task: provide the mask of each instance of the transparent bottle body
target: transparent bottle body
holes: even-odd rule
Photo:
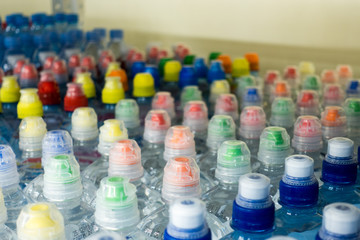
[[[19,185],[14,185],[5,188],[1,188],[4,196],[5,205],[7,209],[8,218],[6,224],[7,226],[13,230],[17,229],[16,228],[16,221],[19,215],[22,208],[30,202],[28,198],[27,198]]]
[[[260,232],[251,232],[239,231],[237,230],[221,238],[221,240],[264,240],[270,238],[274,235],[274,232],[272,231]]]
[[[43,108],[44,115],[43,118],[47,125],[47,129],[48,131],[55,130],[59,129],[61,127],[63,119],[61,107],[60,105],[44,105]]]
[[[20,187],[25,188],[31,181],[44,172],[41,163],[41,158],[42,154],[41,150],[38,151],[24,151],[22,154],[21,161],[19,165],[18,166],[18,170],[20,177]]]
[[[201,173],[205,174],[207,176],[211,179],[215,179],[215,172],[217,164],[217,149],[208,149],[208,151],[207,152],[203,154],[198,163]]]
[[[324,182],[320,187],[319,194],[319,198],[321,202],[322,206],[325,206],[332,203],[339,202],[344,202],[352,204],[360,204],[360,188],[355,185],[357,184],[345,185],[340,185]]]
[[[251,164],[252,170],[253,172],[257,172],[259,170],[260,164],[260,163],[258,159],[257,155],[259,148],[260,139],[259,138],[255,139],[246,138],[240,137],[240,140],[244,141],[247,145],[250,151],[251,155]]]
[[[284,173],[285,165],[283,164],[268,164],[262,163],[260,164],[259,173],[260,173],[270,178],[270,194],[271,196],[275,196],[279,187],[279,183]]]
[[[3,240],[16,240],[17,238],[17,237],[16,233],[4,224],[1,224],[0,227],[0,239]]]
[[[97,151],[98,139],[96,138],[91,140],[85,141],[79,141],[74,139],[73,145],[74,153],[74,154],[79,163],[80,167],[81,170],[85,169],[88,166],[95,162],[101,158],[101,154]]]

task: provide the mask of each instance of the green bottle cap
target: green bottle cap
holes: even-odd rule
[[[158,66],[159,72],[160,77],[163,77],[164,75],[164,70],[166,62],[173,60],[174,59],[168,58],[164,58],[160,59]]]
[[[221,54],[221,52],[211,52],[209,55],[208,61],[209,63],[210,64],[212,60],[216,60]]]
[[[186,65],[193,65],[194,61],[195,61],[196,55],[189,55],[185,56],[185,57],[183,61],[183,64]]]

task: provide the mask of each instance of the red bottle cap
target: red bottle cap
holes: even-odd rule
[[[40,99],[44,106],[45,105],[57,105],[61,103],[61,99],[59,86],[58,85],[52,72],[48,71],[42,71],[41,74],[40,81],[38,85],[38,94]]]
[[[68,67],[71,68],[75,68],[80,66],[80,62],[81,58],[79,54],[75,54],[71,55],[68,61]]]
[[[87,67],[89,71],[91,71],[95,69],[96,69],[96,65],[95,60],[92,56],[86,56],[82,58],[80,66],[85,67]]]
[[[67,68],[66,64],[64,60],[58,59],[60,60],[55,60],[53,63],[52,68],[51,68],[54,73],[55,74],[59,74],[57,75],[63,74],[67,74]]]
[[[48,70],[51,69],[53,64],[56,59],[56,57],[54,56],[48,56],[45,60],[44,65],[43,63],[43,68],[44,70]]]
[[[21,70],[20,77],[20,79],[37,79],[38,77],[38,73],[34,65],[35,64],[24,64],[24,65]]]
[[[64,99],[64,110],[69,112],[73,112],[76,108],[80,107],[84,107],[88,106],[88,101],[82,89],[82,88],[81,84],[73,83],[68,83],[67,86],[68,87],[65,98]]]
[[[16,63],[14,68],[13,70],[13,74],[19,76],[20,76],[21,70],[24,65],[28,63],[29,62],[25,59],[19,59]]]

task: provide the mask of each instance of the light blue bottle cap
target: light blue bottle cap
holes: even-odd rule
[[[47,132],[43,139],[42,144],[42,165],[44,166],[46,165],[46,161],[50,159],[52,157],[61,154],[73,154],[73,144],[72,139],[70,135],[67,131],[63,130],[55,130]]]
[[[19,173],[18,175],[16,160],[15,155],[13,151],[9,145],[0,145],[0,186],[1,188],[5,188],[12,185],[17,185],[19,182]]]

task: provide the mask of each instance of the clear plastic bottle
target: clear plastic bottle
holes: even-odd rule
[[[21,70],[20,76],[18,80],[21,88],[37,88],[39,79],[38,73],[36,69],[34,64],[24,64]]]
[[[329,205],[324,208],[323,213],[323,219],[321,228],[316,236],[316,240],[322,240],[331,239],[335,240],[346,239],[359,239],[360,235],[359,225],[360,219],[360,213],[358,209],[353,205],[341,202],[337,202]]]
[[[110,32],[110,40],[108,44],[108,49],[111,50],[115,57],[116,61],[120,62],[126,51],[126,46],[123,40],[123,34],[124,36],[123,30],[119,29],[111,29]]]
[[[98,35],[95,31],[87,31],[86,34],[86,41],[83,47],[83,53],[88,56],[92,56],[95,60],[96,62],[98,59],[98,55],[100,47],[100,39]]]
[[[263,105],[263,98],[260,89],[257,87],[249,86],[248,88],[247,86],[243,94],[241,104],[241,109],[244,109],[245,107],[252,106],[258,106],[262,107]]]
[[[217,153],[218,149],[223,142],[227,140],[235,140],[236,138],[235,134],[236,128],[235,124],[232,117],[224,115],[214,115],[209,122],[207,138],[206,144],[209,150],[199,159],[199,166],[202,172],[203,173],[209,176],[214,171],[216,167]]]
[[[316,70],[314,63],[309,61],[303,61],[299,63],[299,71],[301,79],[302,80],[308,75],[315,74]]]
[[[317,92],[320,97],[322,96],[322,87],[320,79],[317,75],[310,74],[306,76],[305,77],[302,81],[302,90],[313,90]]]
[[[352,67],[349,65],[338,65],[336,68],[337,75],[339,80],[339,82],[343,88],[344,90],[347,85],[348,81],[353,78],[353,74]]]
[[[7,74],[11,74],[14,68],[17,61],[25,58],[25,54],[21,48],[21,43],[19,38],[15,36],[8,36],[4,38],[4,45],[6,49],[4,54],[4,58],[2,63],[2,67],[5,73]]]
[[[6,209],[3,195],[1,189],[0,190],[0,235],[2,240],[16,240],[17,238],[16,233],[7,226],[5,224],[8,218],[7,213],[7,209]]]
[[[97,150],[99,133],[98,129],[98,125],[97,116],[94,109],[89,107],[82,107],[75,109],[75,110],[72,116],[72,125],[71,133],[73,140],[74,154],[78,161],[80,166],[81,171],[87,167],[87,166],[98,160],[101,156]]]
[[[290,86],[292,95],[291,95],[293,100],[296,100],[300,83],[299,72],[297,66],[288,66],[284,69],[283,78],[286,82],[287,81]]]
[[[235,79],[235,84],[236,86],[235,93],[239,101],[240,100],[244,97],[244,96],[246,93],[246,89],[249,87],[255,87],[257,86],[255,77],[248,75],[249,76],[244,76],[240,78]]]
[[[58,60],[54,60],[51,69],[54,74],[56,81],[58,84],[60,89],[60,93],[62,97],[65,96],[67,83],[69,82],[69,78],[68,73],[67,66],[65,61],[60,59],[56,59]]]
[[[198,80],[198,83],[199,89],[202,93],[202,95],[205,101],[207,101],[209,96],[209,85],[207,79],[208,68],[205,62],[204,58],[196,58],[194,62],[194,67],[196,76]]]
[[[92,182],[97,186],[99,186],[101,179],[108,175],[109,161],[109,154],[111,149],[117,141],[121,140],[128,139],[127,129],[125,128],[124,123],[120,120],[114,119],[110,119],[105,121],[103,126],[100,129],[99,142],[98,147],[98,151],[102,156],[96,161],[83,170],[82,175],[83,178],[88,180]]]
[[[272,102],[276,99],[275,98],[281,97],[285,97],[290,98],[291,96],[291,90],[289,85],[286,81],[282,80],[276,80],[272,86],[270,100],[270,102]]]
[[[360,96],[360,81],[355,79],[356,80],[349,80],[346,87],[346,97],[349,98],[359,98]]]
[[[230,87],[229,83],[225,80],[217,80],[213,82],[212,83],[210,87],[210,92],[208,109],[209,111],[209,116],[213,116],[215,109],[216,100],[221,94],[230,93]]]
[[[244,142],[237,140],[230,140],[223,142],[218,151],[217,166],[215,171],[211,178],[219,182],[217,186],[204,194],[202,198],[206,203],[207,211],[213,214],[217,217],[224,223],[229,222],[232,216],[232,203],[238,192],[238,184],[239,178],[243,175],[251,172],[250,151]]]
[[[337,137],[329,140],[327,154],[323,162],[322,171],[322,178],[323,184],[320,188],[320,197],[323,202],[323,205],[340,201],[355,204],[360,204],[358,189],[356,189],[357,167],[358,162],[353,156],[353,151],[354,145],[352,141],[346,138]]]
[[[49,202],[56,205],[64,217],[66,230],[66,239],[74,240],[83,239],[92,233],[92,226],[86,221],[93,215],[93,211],[90,206],[95,198],[96,187],[88,182],[83,184],[81,178],[79,165],[74,155],[70,154],[71,155],[58,155],[51,158],[44,166],[44,175],[41,175],[28,185],[39,184],[37,195],[33,195],[31,199],[34,202]],[[39,188],[41,184],[43,188]]]
[[[140,221],[138,228],[149,236],[158,239],[162,239],[164,235],[165,229],[169,220],[169,204],[178,199],[189,198],[200,198],[202,193],[200,181],[200,171],[194,159],[186,157],[175,157],[167,162],[164,172],[161,192],[162,196],[162,199],[166,204],[152,212],[146,217]],[[212,214],[208,213],[206,217],[210,229],[213,229],[214,238],[218,239],[219,238],[230,232],[230,229]]]
[[[345,137],[347,136],[347,132],[346,117],[344,109],[341,107],[334,106],[330,106],[325,108],[321,115],[322,132],[323,140],[323,152],[326,153],[328,142],[331,139],[335,137]]]
[[[55,25],[57,32],[61,33],[66,31],[67,26],[66,15],[66,14],[62,12],[59,12],[54,15],[55,19]]]
[[[203,101],[190,101],[186,103],[184,108],[183,125],[188,126],[194,135],[195,144],[197,156],[197,158],[201,158],[202,156],[207,150],[206,142],[208,125],[208,113],[206,105]]]
[[[360,142],[360,98],[347,98],[343,106],[345,111],[346,116],[347,130],[348,137],[354,142],[354,151],[356,158],[357,156],[358,150]]]
[[[225,80],[226,78],[226,77],[222,64],[222,62],[218,60],[213,60],[212,62],[211,60],[210,66],[208,71],[207,76],[208,83],[212,84],[215,81],[221,80]]]
[[[342,105],[345,98],[344,93],[340,85],[341,84],[332,83],[334,84],[329,84],[325,85],[323,97],[323,102],[322,104],[324,108],[328,106],[340,106]]]
[[[152,110],[165,110],[168,114],[171,120],[172,124],[174,124],[177,122],[175,110],[174,98],[172,97],[170,92],[157,92],[154,97],[152,101]]]
[[[164,75],[161,90],[164,91],[170,92],[175,101],[178,101],[180,97],[180,90],[178,82],[179,80],[179,75],[182,67],[180,62],[175,60],[167,61],[164,67]]]
[[[273,234],[274,229],[275,207],[273,202],[269,194],[270,188],[270,179],[262,174],[250,173],[240,177],[239,184],[239,191],[233,203],[233,209],[231,227],[235,230],[233,232],[222,238],[222,239],[231,240],[245,239],[250,240],[261,240],[270,238]]]
[[[314,169],[316,177],[320,177],[319,174],[321,171],[323,157],[321,154],[323,147],[321,124],[320,120],[314,116],[300,116],[296,121],[294,128],[294,132],[292,142],[292,147],[294,148],[295,154],[299,154],[306,155],[310,157],[314,160]]]
[[[277,126],[285,128],[291,139],[293,135],[293,130],[295,119],[295,106],[291,98],[289,97],[277,97],[273,100],[271,110],[270,125],[273,126]]]
[[[251,160],[252,168],[255,172],[260,166],[257,156],[258,150],[259,149],[260,137],[262,132],[266,126],[266,116],[264,111],[262,107],[256,106],[250,106],[244,108],[241,113],[240,118],[240,126],[238,130],[238,135],[240,136],[240,140],[244,141],[247,145],[250,151],[251,155]]]
[[[54,204],[43,202],[27,204],[22,210],[18,218],[17,223],[17,234],[19,240],[61,240],[70,239],[65,233],[64,220],[63,216]]]
[[[0,145],[0,185],[4,197],[5,205],[7,209],[8,218],[5,224],[14,231],[16,228],[16,220],[23,206],[24,206],[28,203],[28,199],[23,192],[19,184],[20,180],[19,175],[17,170],[17,166],[16,162],[15,155],[10,146],[6,145]]]
[[[301,90],[299,94],[298,94],[296,106],[296,116],[298,117],[304,115],[310,115],[318,117],[320,116],[320,108],[319,110],[320,105],[319,100],[319,96],[317,92],[312,90]]]
[[[56,56],[56,53],[51,49],[51,45],[50,38],[45,34],[42,34],[38,35],[34,35],[34,42],[36,46],[36,51],[35,49],[34,55],[32,61],[35,65],[37,69],[40,69],[44,64],[47,57],[52,56]]]
[[[180,105],[176,111],[179,119],[182,119],[184,112],[184,108],[188,101],[202,101],[202,92],[200,91],[198,86],[187,86],[182,89],[182,90],[180,98]]]
[[[230,93],[228,94],[222,94],[217,98],[216,102],[214,115],[227,115],[232,117],[234,122],[237,123],[239,120],[238,103],[237,99],[235,95]]]
[[[264,81],[265,87],[264,91],[265,103],[270,101],[274,84],[276,81],[280,80],[280,72],[276,70],[267,70],[264,77]]]
[[[320,80],[322,84],[324,89],[327,86],[325,85],[336,84],[338,81],[338,77],[336,71],[337,70],[328,69],[324,69],[321,74],[320,79]]]
[[[281,180],[285,165],[285,159],[293,153],[290,143],[290,138],[285,129],[280,127],[266,127],[263,131],[260,137],[260,141],[258,155],[258,159],[261,163],[259,170],[260,173],[265,175],[270,178],[271,184],[270,194],[273,196],[275,195],[278,189],[280,180]]]
[[[280,197],[278,202],[282,207],[276,211],[276,227],[277,225],[276,234],[287,235],[293,232],[299,233],[312,230],[319,227],[321,223],[321,217],[319,214],[318,198],[319,192],[319,183],[314,174],[314,161],[310,157],[303,155],[292,155],[285,160],[285,172],[281,181],[280,182],[279,191]]]

